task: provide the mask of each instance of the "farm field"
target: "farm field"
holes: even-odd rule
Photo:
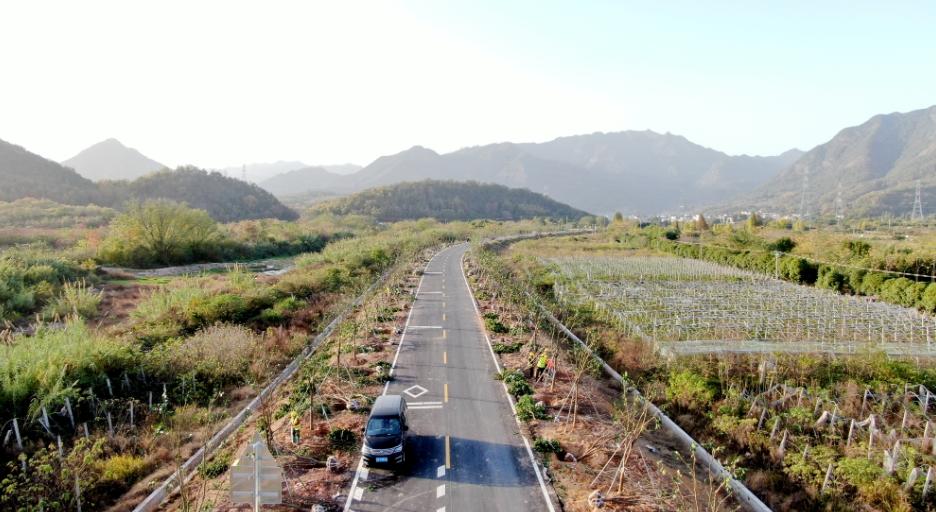
[[[913,310],[862,297],[844,296],[825,290],[782,282],[765,275],[703,261],[672,257],[633,257],[620,258],[604,257],[581,258],[565,257],[544,259],[543,263],[557,270],[554,293],[560,304],[576,307],[589,303],[618,322],[626,334],[642,338],[666,351],[678,354],[708,351],[753,352],[824,352],[853,353],[872,349],[902,355],[935,355],[936,320]]]
[[[869,298],[775,280],[771,275],[694,259],[678,258],[649,246],[635,248],[611,232],[584,236],[521,242],[500,251],[500,257],[536,297],[582,337],[595,344],[599,353],[648,398],[668,413],[681,427],[706,446],[773,510],[932,510],[936,502],[936,457],[933,420],[936,379],[931,349],[935,327],[931,315]]]

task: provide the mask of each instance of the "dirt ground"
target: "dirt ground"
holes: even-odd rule
[[[482,314],[493,313],[511,330],[505,334],[491,334],[491,344],[522,344],[518,351],[499,355],[503,367],[524,373],[534,387],[534,400],[545,405],[547,419],[532,420],[527,425],[530,438],[559,441],[560,454],[547,453],[543,455],[548,474],[565,510],[569,512],[690,510],[695,511],[736,510],[731,502],[723,502],[724,494],[717,491],[718,483],[708,481],[707,474],[680,453],[677,442],[647,417],[646,427],[641,429],[642,407],[623,399],[622,386],[596,371],[581,371],[583,359],[570,351],[565,339],[539,329],[535,332],[530,317],[514,305],[499,299],[497,286],[469,263],[470,282],[477,295]],[[535,362],[546,348],[555,364],[555,377],[533,378]],[[588,501],[597,492],[604,497],[604,505],[598,509]],[[629,444],[632,448],[622,464],[622,453]]]
[[[424,266],[425,259],[416,262],[396,279],[388,282],[385,289],[370,298],[358,311],[358,318],[370,307],[390,308],[394,314],[368,326],[367,331],[353,339],[358,351],[351,353],[342,350],[340,365],[336,356],[336,343],[333,337],[318,350],[329,350],[328,377],[318,390],[315,398],[326,401],[329,410],[327,419],[318,414],[305,413],[301,418],[293,418],[287,414],[271,422],[271,448],[284,472],[285,482],[282,505],[265,507],[265,510],[308,510],[317,505],[328,511],[341,510],[346,497],[341,494],[349,488],[359,457],[359,442],[357,438],[344,449],[337,449],[329,442],[328,433],[336,429],[346,429],[356,434],[362,430],[366,419],[366,406],[356,411],[352,409],[355,403],[380,394],[383,384],[375,378],[379,362],[391,363],[420,276],[414,269]],[[182,510],[194,506],[221,511],[251,510],[250,505],[234,505],[230,499],[230,475],[228,471],[213,480],[196,476],[186,487],[187,505],[177,493],[172,501],[163,506],[163,510]],[[247,449],[248,442],[257,430],[257,419],[265,415],[262,411],[253,417],[219,453],[229,450],[232,465]],[[289,384],[282,387],[266,407],[268,416],[287,404]],[[334,471],[325,466],[331,455],[338,463]],[[293,443],[292,431],[294,424],[299,430],[299,443]]]

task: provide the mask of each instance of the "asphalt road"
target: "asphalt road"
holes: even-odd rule
[[[469,245],[462,244],[440,251],[430,260],[421,279],[414,304],[409,315],[385,394],[401,394],[409,403],[410,442],[408,467],[398,472],[374,468],[358,468],[345,508],[345,512],[398,511],[511,511],[554,511],[540,473],[534,464],[528,440],[521,435],[504,386],[493,378],[499,369],[463,272],[462,258]]]

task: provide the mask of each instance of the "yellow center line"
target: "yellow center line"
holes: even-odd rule
[[[445,350],[443,353],[443,364],[447,364],[447,353]]]
[[[446,469],[451,469],[451,464],[450,441],[450,436],[446,435],[445,444],[445,461]]]
[[[449,401],[448,383],[444,384],[444,402],[446,402],[447,403]]]
[[[444,312],[442,315],[442,321],[445,322],[446,320],[446,315]]]
[[[447,330],[443,329],[442,333],[443,335],[443,339],[446,339],[447,337]]]

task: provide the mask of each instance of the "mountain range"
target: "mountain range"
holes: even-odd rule
[[[114,138],[110,138],[87,148],[71,158],[62,162],[62,165],[73,169],[86,178],[94,181],[109,180],[131,180],[168,167],[145,156],[135,149],[127,147]]]
[[[804,196],[806,213],[810,214],[858,216],[883,214],[908,215],[911,211],[918,179],[924,205],[936,206],[936,106],[909,112],[877,115],[860,125],[843,129],[830,140],[812,149],[763,185],[735,201],[731,201],[717,209],[724,211],[736,210],[740,208],[757,209],[785,214],[798,214]],[[841,210],[837,210],[836,202],[841,203]]]
[[[322,168],[307,168],[280,175],[259,183],[262,187],[280,196],[316,191],[346,194],[373,187],[430,179],[464,181],[472,180],[529,189],[580,209],[602,213],[649,214],[678,210],[684,205],[700,205],[735,197],[765,183],[781,169],[793,163],[802,154],[795,149],[773,157],[733,156],[695,144],[680,136],[649,131],[626,131],[565,137],[542,143],[502,143],[466,148],[442,155],[419,145],[393,155],[381,157],[355,173],[339,175]]]
[[[311,166],[295,161],[247,166],[254,176],[269,176],[258,183],[264,190],[296,205],[376,187],[427,180],[474,181],[528,189],[583,210],[605,215],[616,211],[644,216],[664,213],[723,212],[758,210],[782,215],[799,214],[802,199],[808,214],[834,215],[838,203],[846,215],[909,214],[918,180],[925,204],[936,205],[936,106],[911,112],[876,115],[861,125],[845,128],[828,141],[804,153],[795,149],[775,156],[731,155],[693,143],[682,136],[645,131],[628,131],[568,136],[541,143],[501,143],[470,147],[444,154],[419,146],[379,158],[367,166]],[[72,203],[92,200],[101,191],[87,177],[100,180],[144,175],[163,166],[110,138],[65,161],[80,174],[9,143],[0,143],[0,201],[38,194],[53,200]],[[239,178],[243,169],[231,167],[226,174]]]
[[[184,167],[174,170],[165,169],[131,180],[104,180],[96,183],[80,175],[74,170],[30,152],[18,146],[0,140],[0,201],[13,201],[26,198],[48,199],[59,203],[77,205],[96,204],[102,206],[121,207],[131,200],[164,199],[185,203],[194,208],[204,209],[216,220],[224,222],[248,219],[273,218],[293,220],[299,217],[271,194],[256,185],[192,167]]]

